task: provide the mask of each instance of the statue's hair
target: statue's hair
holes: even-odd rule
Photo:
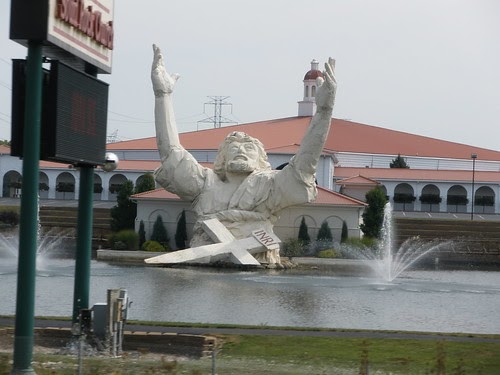
[[[262,143],[257,139],[243,132],[234,131],[228,134],[220,146],[214,163],[214,171],[222,180],[226,180],[226,174],[227,150],[229,145],[233,142],[238,142],[243,143],[250,142],[254,144],[257,148],[259,153],[257,164],[257,170],[271,170],[271,166],[268,160],[267,154]]]

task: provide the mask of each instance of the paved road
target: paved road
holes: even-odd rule
[[[386,339],[436,340],[462,342],[487,342],[500,344],[500,335],[496,335],[489,337],[484,335],[478,336],[469,335],[467,336],[461,336],[449,334],[430,333],[398,332],[372,331],[315,330],[299,329],[295,330],[289,329],[283,329],[257,328],[253,329],[237,328],[211,328],[189,327],[163,327],[159,326],[130,324],[125,324],[125,330],[131,332],[155,332],[184,334],[205,335],[228,335],[232,334],[241,335],[269,335],[292,336],[332,337],[347,338],[363,338]],[[59,328],[71,328],[71,322],[66,320],[48,319],[35,319],[35,327],[40,328],[54,327]],[[8,317],[0,317],[0,325],[5,327],[14,326],[14,318]]]

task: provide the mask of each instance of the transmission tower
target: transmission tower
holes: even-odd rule
[[[112,132],[112,133],[107,135],[107,138],[106,143],[114,143],[118,141],[118,129],[117,129]]]
[[[211,100],[210,102],[204,103],[204,114],[205,112],[206,105],[214,105],[214,115],[204,119],[197,122],[200,123],[212,123],[214,128],[220,128],[221,124],[226,123],[237,124],[237,122],[230,119],[222,116],[222,106],[231,106],[231,115],[232,113],[232,104],[225,101],[230,97],[228,96],[208,96]]]

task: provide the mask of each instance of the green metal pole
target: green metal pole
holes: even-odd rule
[[[81,309],[89,309],[90,279],[90,272],[93,223],[93,187],[94,167],[87,165],[81,165],[80,172],[79,199],[78,210],[77,233],[77,243],[75,269],[72,322],[74,326],[79,323],[79,316]],[[85,72],[97,78],[97,68],[90,64],[85,64]]]
[[[25,117],[23,147],[23,163],[22,172],[23,180],[20,217],[18,271],[14,349],[14,358],[12,374],[35,374],[31,364],[33,354],[34,332],[34,314],[36,270],[36,254],[37,250],[39,171],[42,93],[42,46],[40,42],[34,41],[29,41],[28,48],[26,86]]]
[[[90,274],[93,214],[93,182],[94,168],[90,166],[81,166],[80,171],[80,179],[77,232],[77,242],[75,270],[73,310],[72,320],[74,325],[79,322],[79,318],[80,310],[89,308]]]

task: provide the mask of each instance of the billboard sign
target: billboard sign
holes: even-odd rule
[[[114,42],[113,13],[114,0],[27,0],[21,1],[11,0],[11,14],[10,39],[26,45],[29,40],[44,40],[43,54],[48,57],[71,63],[76,57],[97,67],[100,73],[111,73],[112,59],[112,53]]]

